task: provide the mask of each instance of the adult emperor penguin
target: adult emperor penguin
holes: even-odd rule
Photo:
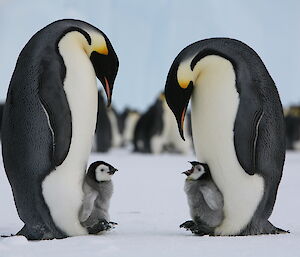
[[[57,21],[47,26],[35,34],[29,41],[20,53],[9,87],[3,117],[3,130],[2,151],[5,170],[12,188],[14,198],[19,216],[25,224],[18,234],[23,235],[30,239],[46,239],[88,234],[87,230],[79,222],[78,215],[83,195],[82,186],[88,158],[91,148],[93,135],[95,130],[97,111],[97,91],[96,76],[102,82],[110,104],[114,81],[118,70],[118,59],[109,40],[104,33],[95,27],[83,21],[69,19]]]
[[[285,144],[284,121],[282,107],[278,93],[273,81],[262,61],[253,49],[238,40],[226,38],[213,38],[196,42],[183,49],[175,59],[168,74],[165,91],[167,101],[176,118],[181,136],[184,138],[183,131],[183,124],[187,106],[190,98],[192,102],[192,130],[195,149],[198,160],[208,164],[214,181],[224,197],[224,220],[213,232],[217,235],[241,235],[279,233],[284,231],[273,226],[268,220],[272,212],[281,178],[285,155]]]

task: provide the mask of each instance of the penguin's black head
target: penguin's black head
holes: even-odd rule
[[[67,35],[74,39],[72,41],[82,47],[85,52],[90,60],[92,64],[96,75],[102,84],[106,93],[108,101],[108,106],[110,106],[113,89],[114,82],[118,71],[119,63],[118,58],[109,40],[105,34],[100,30],[88,24],[85,24],[81,27],[77,26],[71,27],[64,31],[60,38],[58,42]],[[83,36],[78,37],[78,32]],[[77,22],[72,20],[72,22]]]
[[[182,64],[183,62],[180,54],[174,61],[171,67],[167,77],[165,88],[165,94],[166,100],[170,108],[174,114],[177,121],[179,131],[182,138],[184,141],[184,136],[183,129],[185,116],[188,104],[193,91],[193,80],[187,80],[178,77],[180,71],[182,74],[184,71]]]
[[[106,46],[106,48],[100,50],[102,50],[103,51],[96,50],[92,51],[90,55],[90,59],[93,65],[97,78],[99,79],[103,86],[105,90],[107,96],[108,102],[108,106],[110,106],[113,89],[113,85],[118,71],[119,63],[118,58],[110,42],[107,37],[103,34],[105,40]]]
[[[99,182],[104,181],[108,181],[110,180],[112,175],[118,170],[111,165],[103,161],[96,161],[89,166],[88,170],[87,175],[95,181]]]

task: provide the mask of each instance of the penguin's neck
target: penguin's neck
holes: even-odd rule
[[[250,221],[263,195],[263,179],[257,175],[249,176],[240,165],[235,152],[234,141],[234,124],[239,102],[239,96],[235,86],[235,73],[232,64],[224,58],[214,55],[204,57],[194,68],[195,75],[194,88],[192,99],[192,127],[195,145],[195,149],[198,160],[207,163],[210,168],[212,178],[223,195],[224,199],[224,219],[221,225],[216,229],[215,234],[230,235],[238,234]]]
[[[72,136],[69,151],[63,163],[50,173],[45,179],[43,183],[43,194],[50,211],[55,224],[63,231],[69,235],[80,235],[88,233],[80,224],[78,219],[78,215],[83,196],[82,187],[87,162],[91,149],[93,136],[95,129],[97,113],[97,104],[98,98],[95,72],[82,44],[81,37],[79,32],[70,32],[61,39],[58,46],[60,55],[62,56],[66,69],[66,75],[63,86],[71,112],[72,122]]]

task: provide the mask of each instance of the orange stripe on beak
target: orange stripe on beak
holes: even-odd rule
[[[109,84],[107,79],[105,78],[107,77],[104,77],[105,81],[105,89],[108,101],[107,106],[109,107],[111,104],[111,92]]]
[[[184,122],[185,118],[186,108],[184,108],[184,109],[181,116],[181,128],[183,131],[184,126]]]
[[[180,135],[183,140],[185,140],[184,135],[183,129],[184,127],[184,122],[186,110],[186,106],[182,112],[180,119],[180,123],[179,126],[180,124],[179,131]]]

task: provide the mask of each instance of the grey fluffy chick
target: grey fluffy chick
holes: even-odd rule
[[[89,234],[96,234],[102,231],[108,230],[114,227],[118,223],[110,222],[108,210],[109,209],[110,201],[113,191],[113,184],[111,180],[112,175],[118,170],[106,162],[101,161],[97,161],[90,165],[83,184],[83,188],[84,196],[81,208],[79,212],[79,220],[82,226],[83,226],[88,230]]]
[[[220,225],[224,217],[223,212],[223,197],[221,193],[213,181],[210,172],[208,165],[204,163],[194,161],[190,162],[193,167],[189,170],[182,173],[188,176],[187,177],[185,183],[184,190],[187,195],[188,203],[190,209],[190,213],[192,220],[184,222],[180,227],[191,231],[195,234],[200,235],[213,235],[216,227]]]

